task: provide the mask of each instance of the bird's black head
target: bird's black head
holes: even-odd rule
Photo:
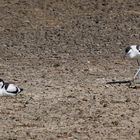
[[[0,82],[4,82],[4,80],[0,79]]]
[[[1,78],[0,80],[0,87],[1,89],[4,85],[4,82]]]
[[[131,49],[131,47],[129,45],[125,50],[126,55]]]

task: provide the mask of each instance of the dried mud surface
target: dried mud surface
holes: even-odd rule
[[[0,9],[0,77],[6,81],[11,81],[24,88],[23,94],[13,97],[0,97],[0,140],[30,139],[43,140],[140,140],[140,88],[132,89],[125,85],[106,85],[106,81],[119,80],[127,80],[132,78],[136,70],[136,64],[134,60],[122,59],[125,47],[130,44],[140,44],[140,0],[68,0],[70,1],[63,0],[1,0]]]

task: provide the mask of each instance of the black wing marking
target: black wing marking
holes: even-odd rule
[[[126,48],[125,51],[126,54],[130,51],[131,47],[130,46]]]
[[[3,85],[6,90],[8,89],[9,83],[4,83],[4,85]]]
[[[137,45],[136,48],[140,53],[140,45]]]
[[[18,93],[18,89],[17,86],[15,91],[9,91],[7,90],[9,85],[9,83],[4,83],[4,87],[7,92],[10,93],[14,93],[14,94]]]

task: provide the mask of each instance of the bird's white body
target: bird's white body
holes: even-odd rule
[[[138,64],[138,69],[136,73],[137,74],[135,74],[133,79],[135,79],[138,74],[139,80],[140,78],[140,45],[132,45],[130,46],[125,49],[125,51],[126,55],[130,58],[132,59],[136,59]]]
[[[0,96],[14,96],[20,93],[23,89],[20,88],[15,85],[10,83],[5,83],[1,78],[0,80]]]
[[[128,47],[131,49],[127,52],[126,51],[126,55],[132,59],[140,59],[140,46],[136,45],[132,45]],[[127,46],[126,50],[128,48]]]

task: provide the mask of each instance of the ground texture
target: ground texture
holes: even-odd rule
[[[48,0],[0,0],[0,77],[6,81],[10,81],[15,83],[24,89],[23,94],[15,97],[0,97],[0,140],[28,140],[33,139],[40,140],[140,140],[140,88],[132,89],[125,85],[106,85],[106,81],[119,80],[127,80],[132,78],[136,70],[136,65],[135,61],[122,58],[124,53],[124,48],[130,44],[140,44],[140,0]]]

